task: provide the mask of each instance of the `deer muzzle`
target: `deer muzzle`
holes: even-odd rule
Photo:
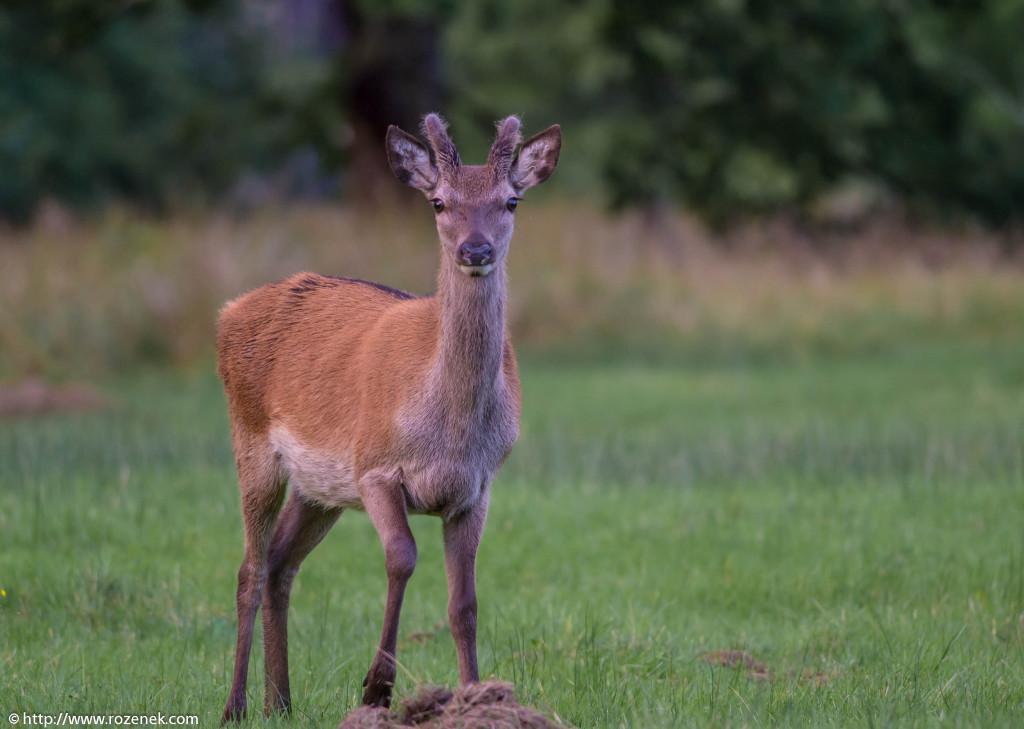
[[[457,262],[461,271],[471,276],[482,276],[488,274],[494,269],[495,258],[493,249],[489,242],[481,238],[472,238],[459,245],[457,257]]]

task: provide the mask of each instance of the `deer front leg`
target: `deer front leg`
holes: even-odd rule
[[[467,684],[479,681],[476,647],[477,619],[477,603],[475,585],[475,568],[476,556],[487,515],[489,490],[485,488],[480,499],[471,511],[444,522],[445,561],[449,593],[448,611],[450,627],[456,646],[461,684]]]
[[[366,510],[379,534],[385,552],[388,586],[381,641],[377,653],[364,682],[365,688],[362,704],[389,707],[396,674],[395,654],[400,613],[406,585],[413,573],[417,559],[417,547],[408,523],[406,501],[400,471],[388,472],[372,471],[360,480],[359,489]]]

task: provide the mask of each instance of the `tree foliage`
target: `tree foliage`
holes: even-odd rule
[[[247,167],[271,162],[289,142],[289,117],[274,108],[274,78],[250,28],[240,21],[239,3],[205,0],[126,3],[119,0],[16,0],[0,8],[0,176],[0,215],[16,220],[29,217],[42,196],[51,196],[73,205],[86,206],[119,196],[153,208],[174,199],[223,189]]]
[[[712,0],[696,3],[656,0],[502,1],[308,0],[301,6],[320,10],[340,40],[328,50],[268,61],[266,29],[251,21],[255,8],[276,6],[285,0],[152,0],[135,4],[112,0],[12,0],[0,13],[0,216],[25,217],[43,194],[84,205],[118,195],[156,206],[179,195],[223,189],[245,169],[273,168],[295,145],[315,145],[330,163],[359,163],[358,149],[341,156],[330,131],[343,118],[350,126],[349,145],[376,149],[387,122],[406,124],[432,105],[448,114],[471,158],[486,145],[495,119],[517,112],[529,125],[560,121],[567,129],[566,158],[559,176],[573,187],[600,192],[613,204],[680,202],[718,221],[748,214],[805,209],[831,190],[856,181],[932,213],[962,212],[996,225],[1024,218],[1024,43],[1024,0],[852,0],[843,4],[824,0]]]
[[[1018,30],[1024,26],[1024,4],[1016,0],[989,3],[796,0],[788,3],[730,0],[696,4],[668,4],[652,0],[614,0],[604,39],[628,65],[614,85],[617,107],[612,132],[617,153],[604,161],[607,180],[617,200],[632,201],[667,196],[720,216],[736,211],[762,211],[805,202],[850,175],[877,181],[907,199],[936,208],[961,208],[998,223],[1018,213],[1024,194],[1024,167],[1012,160],[1024,159],[1024,53]]]

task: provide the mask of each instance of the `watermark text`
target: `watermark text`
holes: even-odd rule
[[[166,715],[162,713],[149,714],[74,714],[63,712],[55,714],[20,712],[11,712],[8,717],[10,725],[39,726],[43,727],[58,726],[199,726],[198,715]]]

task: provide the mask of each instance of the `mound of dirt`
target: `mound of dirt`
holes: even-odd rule
[[[422,727],[426,729],[555,729],[559,726],[535,709],[522,706],[517,702],[512,684],[494,681],[488,681],[466,686],[454,691],[441,687],[424,687],[416,696],[403,700],[397,710],[364,706],[358,707],[341,723],[338,729],[398,729],[408,727]]]
[[[105,401],[96,389],[86,384],[55,386],[39,378],[29,378],[10,385],[0,385],[0,419],[33,416],[55,413],[93,410],[105,407]]]

